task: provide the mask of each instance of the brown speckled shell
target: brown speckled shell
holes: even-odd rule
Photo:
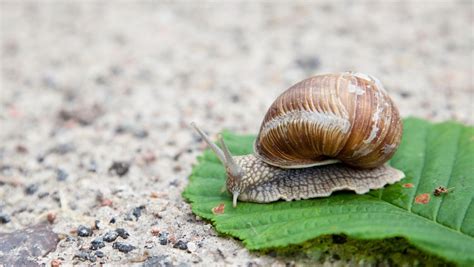
[[[364,168],[373,168],[381,165],[390,159],[398,147],[401,139],[402,131],[402,124],[397,109],[380,82],[376,79],[364,74],[347,72],[343,73],[319,75],[309,78],[294,85],[279,96],[270,107],[262,123],[254,148],[256,156],[269,164],[284,168],[299,168],[320,165],[328,159],[337,159],[349,165]]]

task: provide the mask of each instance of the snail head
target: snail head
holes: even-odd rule
[[[228,177],[227,182],[226,181],[228,190],[232,193],[233,197],[233,206],[236,207],[238,197],[241,191],[240,184],[241,180],[244,175],[244,171],[236,162],[232,156],[221,135],[220,134],[218,138],[221,148],[212,142],[206,134],[193,122],[191,125],[199,134],[202,138],[216,155],[221,162],[224,166]]]

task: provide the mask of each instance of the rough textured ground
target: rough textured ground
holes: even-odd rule
[[[284,260],[248,252],[238,241],[217,235],[209,223],[195,217],[181,195],[196,156],[204,147],[187,124],[194,120],[212,135],[225,128],[244,133],[256,133],[266,109],[277,95],[292,84],[311,75],[323,72],[353,70],[372,74],[383,82],[404,116],[417,116],[437,121],[451,119],[473,124],[473,34],[470,30],[474,19],[472,1],[386,2],[371,1],[361,5],[351,1],[321,1],[317,4],[290,3],[163,4],[152,2],[75,3],[56,1],[18,3],[2,0],[0,6],[1,83],[0,98],[0,232],[12,232],[49,220],[61,239],[55,251],[37,259],[48,264],[55,258],[67,264],[85,261],[128,264],[141,262],[180,265],[198,264],[258,265],[285,265]],[[119,237],[116,241],[132,245],[136,248],[125,254],[106,241],[102,258],[87,254],[91,241],[115,228],[123,228],[131,235],[126,239]],[[93,226],[97,219],[99,228],[89,237],[77,237],[78,225]]]

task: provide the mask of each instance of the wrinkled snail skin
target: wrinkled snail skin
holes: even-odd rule
[[[232,156],[220,135],[219,138],[220,147],[213,143],[206,134],[193,123],[192,125],[224,165],[227,175],[226,187],[233,196],[233,206],[237,206],[237,200],[264,203],[275,201],[282,199],[286,201],[329,196],[333,191],[344,190],[351,190],[359,194],[367,193],[371,189],[377,189],[401,180],[404,176],[403,172],[391,167],[386,163],[396,151],[400,143],[402,132],[402,123],[397,109],[380,82],[371,76],[359,73],[346,72],[333,74],[318,75],[299,82],[281,94],[270,107],[263,121],[254,146],[254,154],[242,156]]]
[[[404,177],[404,173],[385,164],[377,168],[367,169],[356,168],[340,163],[306,168],[292,169],[284,169],[272,166],[257,158],[254,155],[234,156],[236,162],[242,167],[244,174],[240,181],[240,188],[235,188],[233,183],[228,180],[227,187],[230,192],[242,190],[239,195],[238,199],[242,201],[264,203],[276,201],[282,199],[287,201],[329,196],[332,192],[342,190],[349,190],[354,191],[358,194],[364,194],[373,189],[378,189],[383,187],[387,184],[392,184],[400,180]]]

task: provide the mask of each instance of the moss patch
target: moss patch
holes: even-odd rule
[[[406,266],[456,266],[454,264],[432,255],[425,253],[411,245],[403,238],[392,238],[381,240],[360,240],[351,238],[344,235],[326,235],[297,245],[293,245],[282,248],[263,250],[260,252],[285,260],[291,260],[304,265],[313,265],[316,263],[329,263],[341,261],[343,263],[359,265]]]

